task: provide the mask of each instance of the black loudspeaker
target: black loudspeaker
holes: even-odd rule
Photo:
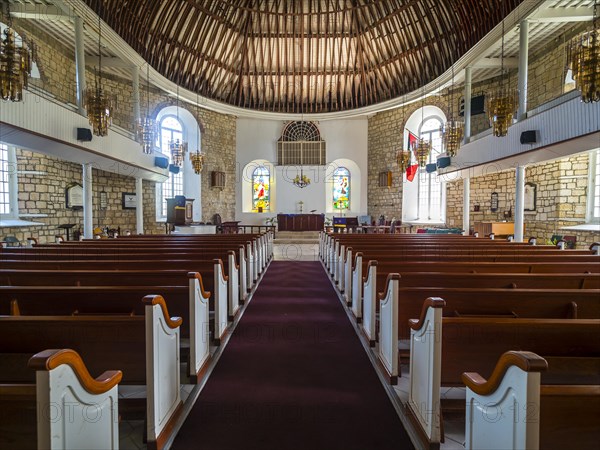
[[[538,130],[529,130],[521,133],[520,139],[520,143],[523,144],[530,144],[537,143],[538,141]]]
[[[432,173],[436,171],[437,169],[437,165],[435,163],[431,163],[426,165],[426,172],[428,173]]]
[[[445,157],[438,157],[436,162],[437,168],[444,168],[450,166],[451,162],[451,158],[447,156]]]
[[[157,156],[156,158],[155,156],[154,162],[155,166],[163,169],[167,168],[169,166],[169,162],[168,158],[164,157],[161,157]]]
[[[177,165],[170,164],[169,167],[169,171],[174,174],[178,174],[180,171],[180,167],[176,166]]]
[[[77,140],[87,142],[92,141],[92,132],[90,129],[86,128],[77,128]]]

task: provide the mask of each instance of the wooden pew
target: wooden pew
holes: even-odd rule
[[[504,352],[511,350],[525,350],[544,355],[571,357],[600,356],[600,341],[597,334],[600,329],[600,319],[528,319],[477,317],[442,317],[442,309],[446,303],[440,298],[428,298],[424,303],[420,318],[410,320],[411,334],[410,375],[408,408],[430,442],[441,442],[440,386],[462,386],[462,372],[470,370],[482,373],[492,373],[497,361]]]
[[[151,253],[145,253],[134,250],[121,251],[117,253],[100,251],[89,253],[73,253],[57,250],[39,253],[22,249],[25,251],[0,254],[0,270],[12,268],[31,269],[76,269],[82,267],[102,269],[109,269],[116,268],[129,269],[133,267],[162,268],[169,270],[172,265],[178,264],[178,268],[188,271],[204,271],[201,266],[206,266],[208,272],[208,267],[213,266],[218,259],[222,267],[223,278],[228,280],[228,295],[232,309],[237,310],[238,304],[244,302],[255,281],[254,274],[258,272],[254,263],[238,265],[236,253],[228,250],[224,260],[220,258],[203,259],[207,253],[171,253],[155,250]],[[240,248],[239,253],[242,262],[245,258],[244,249]],[[186,266],[181,268],[183,261],[187,261]]]
[[[469,372],[462,375],[463,382],[467,387],[466,397],[465,446],[466,450],[540,448],[550,450],[572,448],[580,449],[597,447],[600,440],[600,428],[597,421],[600,416],[600,374],[597,357],[588,359],[596,363],[595,378],[583,384],[568,379],[562,384],[544,381],[547,371],[552,372],[553,362],[551,358],[545,359],[532,352],[511,352],[502,355],[488,379],[483,378],[479,373]],[[572,370],[576,371],[578,367],[574,366]]]
[[[101,293],[104,286],[114,288],[118,286],[131,286],[136,294],[135,286],[160,293],[165,292],[164,287],[183,287],[175,293],[176,297],[171,300],[173,312],[187,321],[189,316],[189,300],[195,291],[189,280],[189,274],[195,273],[201,289],[197,291],[202,302],[210,304],[210,310],[214,311],[214,338],[217,342],[221,339],[227,328],[228,316],[232,319],[239,310],[239,304],[236,300],[237,291],[234,290],[233,295],[227,295],[232,288],[224,274],[219,260],[202,264],[197,263],[186,265],[184,269],[170,270],[141,270],[144,266],[135,265],[139,270],[101,270],[87,269],[85,265],[80,265],[82,270],[16,270],[8,269],[0,271],[0,283],[6,286],[22,286],[25,293],[26,287],[41,286],[99,286],[96,291]],[[215,271],[202,278],[199,272],[188,270],[192,267],[203,270],[206,275],[207,270]],[[116,307],[116,300],[103,302],[112,308]],[[114,296],[117,289],[111,289]],[[0,286],[0,292],[4,289],[8,292],[4,287]],[[144,264],[152,267],[153,263]],[[107,306],[104,310],[109,311]]]
[[[215,314],[211,322],[209,310],[210,292],[204,291],[201,275],[191,272],[185,278],[186,286],[155,286],[150,284],[138,286],[15,286],[0,286],[0,314],[9,315],[38,316],[48,316],[104,314],[143,315],[145,311],[144,305],[137,300],[144,296],[150,291],[169,299],[169,309],[177,316],[181,317],[184,325],[181,331],[181,336],[186,339],[182,342],[182,354],[188,356],[188,374],[192,383],[195,383],[205,370],[210,359],[210,334],[214,338],[222,327],[218,327],[219,314]],[[213,342],[218,343],[226,331],[221,331],[221,336]],[[221,316],[220,321],[227,320]]]
[[[165,301],[162,297],[153,295],[144,297],[145,316],[0,316],[0,339],[2,353],[29,355],[47,346],[58,348],[70,347],[79,353],[92,373],[97,373],[107,366],[119,367],[123,373],[121,384],[146,385],[146,413],[148,448],[162,448],[172,429],[172,425],[181,413],[179,354],[179,329],[182,319],[169,317]],[[26,372],[27,357],[17,365],[13,358],[9,367],[5,367],[6,359],[0,359],[0,374],[20,368]],[[122,398],[119,406],[125,406],[129,399]]]
[[[29,359],[28,366],[35,375],[35,384],[13,383],[3,378],[4,373],[0,373],[0,447],[15,450],[38,448],[43,449],[88,448],[92,441],[96,449],[111,449],[119,447],[119,435],[118,430],[119,412],[118,385],[122,377],[122,371],[107,371],[95,378],[91,376],[79,354],[69,349],[48,350],[35,354]]]

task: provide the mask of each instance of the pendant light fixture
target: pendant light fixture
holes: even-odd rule
[[[188,147],[188,143],[182,139],[176,138],[178,139],[170,140],[168,144],[171,156],[171,160],[172,164],[178,167],[182,167]],[[179,123],[179,79],[177,85],[177,91],[176,108],[177,120]]]
[[[198,130],[197,137],[197,144],[195,152],[190,152],[190,160],[192,164],[195,173],[199,175],[202,171],[205,160],[205,154],[201,150],[200,133]],[[196,112],[196,119],[199,123],[200,114],[199,113],[199,95],[197,91]]]
[[[155,120],[150,116],[150,88],[149,65],[147,62],[147,75],[146,82],[147,80],[146,99],[146,111],[145,115],[137,120],[136,135],[137,140],[142,146],[143,153],[148,154],[152,154],[153,152],[157,134],[157,125]]]
[[[501,60],[501,72],[498,86],[495,90],[488,94],[487,106],[488,116],[494,136],[503,137],[507,135],[508,129],[512,124],[518,102],[518,96],[516,90],[510,86],[510,78],[508,72],[504,68],[504,49],[505,27],[504,20],[502,22],[502,37]]]
[[[23,90],[28,88],[28,80],[31,75],[32,66],[35,50],[33,44],[27,42],[25,36],[20,36],[20,45],[17,45],[17,39],[16,34],[12,26],[12,20],[10,10],[10,5],[7,1],[7,16],[8,26],[4,31],[0,41],[0,97],[4,100],[9,100],[13,102],[20,102],[23,98]]]
[[[571,41],[567,47],[567,61],[577,88],[581,93],[581,98],[583,102],[588,103],[600,101],[600,29],[598,25],[598,0],[595,0],[593,11],[593,30],[580,34]]]
[[[455,157],[461,145],[464,134],[464,121],[457,119],[454,113],[454,107],[455,103],[454,98],[454,63],[452,66],[452,83],[450,88],[449,117],[445,124],[440,131],[442,135],[442,142],[443,148],[448,157]]]
[[[427,164],[432,147],[432,143],[426,140],[419,136],[413,146],[412,150],[418,163],[421,168],[425,168]],[[422,108],[421,106],[422,116],[421,127],[424,122],[425,95],[425,87],[423,84]]]
[[[87,88],[84,93],[84,105],[87,111],[89,122],[93,129],[94,134],[100,137],[108,135],[108,130],[112,123],[113,112],[115,101],[113,96],[105,92],[102,87],[102,58],[101,43],[102,35],[101,20],[98,16],[98,55],[99,61],[97,70],[94,71],[95,77],[93,88]]]

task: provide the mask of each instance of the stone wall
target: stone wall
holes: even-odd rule
[[[75,224],[73,231],[83,228],[83,210],[66,209],[65,190],[70,183],[82,183],[82,166],[39,153],[17,149],[19,203],[19,210],[24,219],[43,224],[29,227],[0,228],[0,240],[7,236],[14,236],[21,241],[31,236],[36,237],[40,243],[54,242],[56,235],[65,235],[64,231],[57,227],[62,224]],[[123,233],[127,230],[136,231],[136,210],[122,209],[122,193],[135,191],[135,182],[134,178],[99,170],[93,168],[93,227],[121,228]],[[155,221],[155,183],[144,181],[144,230],[148,233],[164,233],[164,226]],[[100,191],[107,192],[107,209],[100,209]],[[41,215],[41,217],[30,217],[26,215]]]
[[[586,248],[590,243],[600,240],[600,233],[595,232],[562,230],[562,228],[585,223],[587,198],[589,154],[585,153],[558,160],[534,165],[526,168],[526,182],[534,183],[537,188],[536,211],[525,211],[525,237],[536,236],[540,243],[547,243],[553,235],[569,235],[576,236],[579,248]],[[504,221],[504,211],[510,211],[512,215],[510,221],[514,220],[516,171],[510,170],[470,179],[470,226],[479,221]],[[447,184],[447,224],[451,226],[462,227],[463,201],[463,180]],[[498,192],[499,207],[497,212],[490,212],[492,192]],[[478,205],[480,211],[474,211]]]

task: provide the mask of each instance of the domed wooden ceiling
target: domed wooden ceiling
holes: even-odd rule
[[[203,96],[234,106],[262,111],[292,113],[319,113],[355,109],[399,97],[435,79],[482,38],[510,12],[520,4],[521,0],[181,0],[85,0],[120,36],[157,70],[172,81]]]

